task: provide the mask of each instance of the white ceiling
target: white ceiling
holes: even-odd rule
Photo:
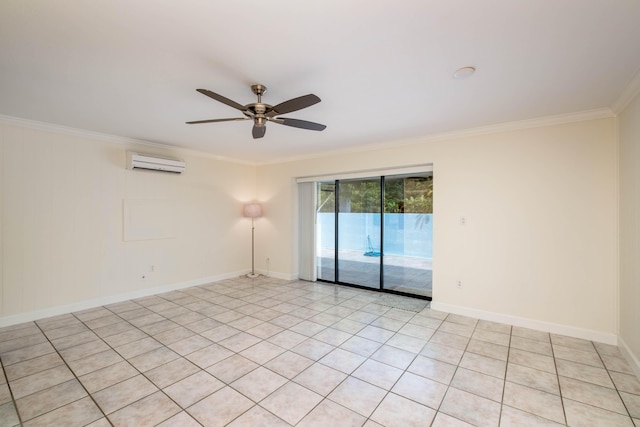
[[[318,1],[282,0],[260,1],[236,0],[1,0],[0,5],[0,114],[14,117],[199,150],[235,160],[260,163],[347,148],[533,118],[612,107],[640,68],[640,0],[426,0],[382,1],[328,0]],[[327,124],[322,133],[269,123],[264,139],[251,139],[251,121],[188,125],[184,121],[241,116],[239,112],[194,91],[204,87],[244,105],[256,101],[248,86],[259,82],[269,88],[262,101],[272,105],[313,92],[323,102],[285,116]],[[462,81],[451,78],[457,68],[470,65],[477,67],[476,75]]]

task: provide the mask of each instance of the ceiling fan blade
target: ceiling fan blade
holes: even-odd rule
[[[271,109],[267,114],[267,116],[271,117],[296,111],[313,105],[320,102],[322,100],[315,95],[311,94],[306,95],[286,101],[279,104],[271,108]]]
[[[289,118],[277,118],[270,121],[274,121],[273,122],[288,126],[310,130],[321,131],[325,129],[326,125],[321,124],[308,121]]]
[[[220,122],[235,121],[250,120],[248,119],[250,118],[247,117],[243,118],[232,118],[212,119],[207,120],[191,121],[185,123],[187,124],[194,124],[211,123]]]
[[[225,104],[233,108],[237,109],[241,111],[245,111],[246,110],[244,106],[237,103],[223,96],[213,92],[206,89],[197,89],[197,91],[215,100]]]
[[[266,126],[262,125],[263,126],[258,126],[254,125],[252,131],[253,138],[256,139],[264,137],[264,136],[266,132]]]

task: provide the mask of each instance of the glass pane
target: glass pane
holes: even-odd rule
[[[431,172],[417,175],[402,175],[385,177],[385,204],[383,275],[383,283],[385,289],[432,297],[433,190],[433,176]]]
[[[339,181],[338,192],[339,197],[338,232],[338,274],[336,281],[379,289],[380,285],[380,258],[381,178],[368,178],[367,179],[345,180]]]
[[[316,234],[316,254],[317,278],[321,280],[331,281],[335,281],[335,181],[317,183],[317,193]]]

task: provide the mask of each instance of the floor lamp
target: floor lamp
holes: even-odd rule
[[[247,274],[247,277],[251,278],[255,278],[260,275],[255,273],[254,264],[255,259],[254,254],[254,246],[255,248],[254,239],[254,232],[255,228],[254,224],[255,218],[262,217],[262,205],[255,203],[251,203],[249,204],[245,204],[243,210],[243,216],[252,218],[252,266],[251,273]]]

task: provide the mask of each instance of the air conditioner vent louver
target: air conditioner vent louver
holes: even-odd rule
[[[127,163],[128,169],[135,170],[148,170],[180,174],[184,173],[186,169],[186,164],[184,161],[176,159],[163,158],[151,155],[132,152],[127,152]]]

